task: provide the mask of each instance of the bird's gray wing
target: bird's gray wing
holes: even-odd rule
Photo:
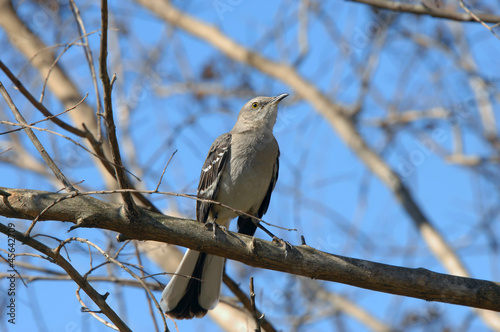
[[[271,196],[277,182],[279,173],[279,160],[280,152],[278,149],[278,154],[273,168],[273,172],[271,180],[268,189],[264,198],[259,208],[258,212],[257,217],[260,218],[267,212],[270,202]],[[248,235],[253,236],[256,230],[257,226],[255,222],[250,218],[246,216],[239,216],[237,224],[238,228],[238,232],[244,234]]]
[[[210,149],[202,168],[197,194],[199,198],[204,198],[214,200],[218,192],[220,179],[227,161],[230,157],[231,134],[227,133],[220,136],[215,140]],[[210,210],[213,204],[211,203],[198,200],[196,206],[197,219],[199,222],[206,223]]]

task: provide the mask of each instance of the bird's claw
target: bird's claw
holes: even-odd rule
[[[279,238],[275,236],[272,240],[273,243],[279,244],[283,246],[285,250],[285,259],[288,255],[288,252],[293,250],[293,247],[289,242]]]
[[[221,229],[221,230],[225,231],[226,228],[223,226],[218,225],[216,222],[209,222],[205,224],[205,228],[208,230],[213,232],[213,238],[216,239],[217,239],[217,230]]]

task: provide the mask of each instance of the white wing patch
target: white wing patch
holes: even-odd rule
[[[219,187],[219,182],[221,177],[227,160],[230,154],[231,135],[227,133],[220,136],[215,140],[210,149],[202,169],[198,189],[198,197],[212,200],[216,197]],[[198,221],[205,223],[209,213],[213,203],[211,203],[198,200],[196,205]]]
[[[211,169],[213,165],[217,164],[218,162],[225,153],[226,153],[227,149],[228,148],[224,148],[223,150],[224,151],[217,154],[217,158],[213,160],[209,166],[205,168],[202,169],[203,172],[207,172]]]

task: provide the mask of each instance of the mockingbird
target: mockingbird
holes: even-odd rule
[[[218,137],[211,146],[202,169],[198,189],[198,197],[216,201],[253,216],[260,218],[267,212],[272,192],[278,178],[280,148],[273,134],[278,110],[278,103],[289,95],[285,93],[274,97],[258,97],[247,102],[241,109],[233,129],[229,132]],[[202,317],[217,305],[220,293],[225,259],[220,257],[188,249],[174,275],[162,293],[161,307],[168,316],[178,319],[190,319],[194,317]],[[204,223],[212,223],[228,227],[231,220],[239,214],[222,206],[198,200],[196,206],[197,221]],[[257,222],[247,216],[240,215],[237,222],[238,232],[252,236],[256,232]]]

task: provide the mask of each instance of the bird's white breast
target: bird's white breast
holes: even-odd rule
[[[256,214],[265,196],[270,185],[273,174],[273,168],[278,155],[278,143],[272,134],[250,135],[237,137],[236,135],[247,135],[244,133],[239,134],[233,134],[230,159],[230,162],[226,164],[220,183],[219,191],[216,200],[232,207],[250,214]],[[235,218],[237,214],[226,209],[222,209],[218,208],[218,219],[222,220]]]

